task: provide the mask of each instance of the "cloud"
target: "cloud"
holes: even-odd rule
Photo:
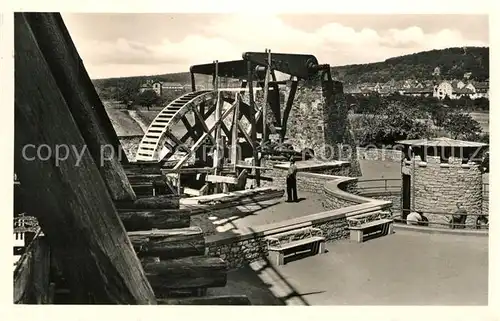
[[[127,40],[125,36],[112,42],[81,39],[73,39],[92,77],[123,76],[142,70],[139,74],[147,74],[157,66],[169,66],[171,71],[159,70],[155,73],[188,71],[190,65],[210,62],[217,59],[221,61],[239,59],[244,51],[262,51],[266,48],[271,48],[273,52],[307,53],[314,54],[320,62],[335,65],[375,62],[395,56],[428,50],[460,46],[485,46],[489,44],[473,39],[466,39],[459,30],[445,29],[432,33],[426,33],[420,26],[414,26],[403,29],[391,29],[379,32],[368,28],[357,30],[348,26],[333,22],[325,24],[315,30],[305,31],[284,23],[279,17],[272,15],[235,14],[217,18],[206,24],[200,32],[190,34],[179,41],[173,41],[166,38],[158,43],[145,43]],[[115,72],[111,71],[111,65],[124,67],[115,67]]]

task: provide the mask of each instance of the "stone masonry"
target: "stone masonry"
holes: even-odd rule
[[[419,156],[416,156],[414,174],[410,164],[405,165],[408,172],[412,174],[412,191],[411,195],[415,198],[415,210],[419,211],[423,211],[430,221],[442,222],[446,223],[450,216],[427,213],[430,212],[440,212],[453,213],[456,209],[456,203],[461,201],[469,216],[467,220],[467,224],[474,224],[476,217],[474,214],[481,214],[482,210],[482,175],[478,165],[473,163],[465,164],[459,159],[450,157],[448,163],[442,163],[439,157],[427,156],[427,162],[422,162]]]

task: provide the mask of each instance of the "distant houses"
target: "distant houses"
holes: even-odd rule
[[[145,91],[151,90],[157,93],[158,96],[161,96],[170,91],[179,92],[184,90],[185,86],[179,83],[171,82],[165,82],[149,80],[140,86],[139,91],[141,93]]]
[[[393,80],[386,83],[365,83],[345,86],[345,93],[360,94],[366,96],[376,93],[382,96],[386,96],[397,93],[401,95],[420,97],[435,97],[439,99],[443,99],[448,96],[451,99],[459,99],[463,97],[467,97],[471,99],[485,98],[489,99],[489,82],[482,82],[465,80],[445,80],[441,81],[431,80],[423,81],[411,80],[395,81]]]
[[[471,82],[457,81],[443,81],[435,86],[433,96],[439,99],[443,99],[447,96],[451,99],[459,99],[463,97],[467,97],[471,99],[485,98],[489,99],[489,84],[485,82],[477,82],[469,81]]]

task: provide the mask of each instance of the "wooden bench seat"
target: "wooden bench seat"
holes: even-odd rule
[[[322,231],[315,228],[303,228],[298,230],[275,235],[267,238],[269,255],[270,259],[278,265],[285,265],[285,258],[286,258],[300,254],[305,254],[309,253],[313,255],[325,253],[326,249],[325,244],[325,238],[321,235]],[[304,233],[306,237],[296,240],[292,240],[294,236],[300,233]],[[313,236],[312,232],[318,232],[319,236]],[[289,240],[282,240],[287,238]]]
[[[351,240],[355,240],[359,243],[361,243],[369,238],[374,238],[380,236],[388,235],[393,233],[393,219],[380,219],[374,221],[362,224],[358,226],[353,226],[349,227]]]

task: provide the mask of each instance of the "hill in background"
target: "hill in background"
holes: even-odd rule
[[[332,74],[335,78],[348,84],[371,83],[384,83],[392,80],[397,81],[411,79],[416,79],[420,81],[438,79],[462,79],[465,73],[471,72],[470,78],[479,81],[483,81],[489,78],[489,47],[462,47],[460,48],[451,48],[439,50],[434,50],[396,57],[388,59],[382,62],[331,67]],[[439,69],[439,75],[434,74],[437,66]]]
[[[470,73],[470,79],[481,81],[489,79],[489,47],[461,47],[438,50],[434,50],[390,58],[382,62],[341,66],[331,67],[332,74],[335,78],[348,84],[373,83],[384,83],[392,80],[397,81],[411,79],[423,80],[442,79],[462,79],[466,73]],[[147,76],[125,77],[117,78],[97,79],[93,80],[95,86],[99,88],[122,87],[126,84],[138,87],[148,79],[153,79],[165,82],[173,82],[184,84],[190,84],[190,72],[170,73]],[[197,75],[196,83],[210,83],[212,77]],[[439,70],[439,75],[434,74],[437,66]]]

